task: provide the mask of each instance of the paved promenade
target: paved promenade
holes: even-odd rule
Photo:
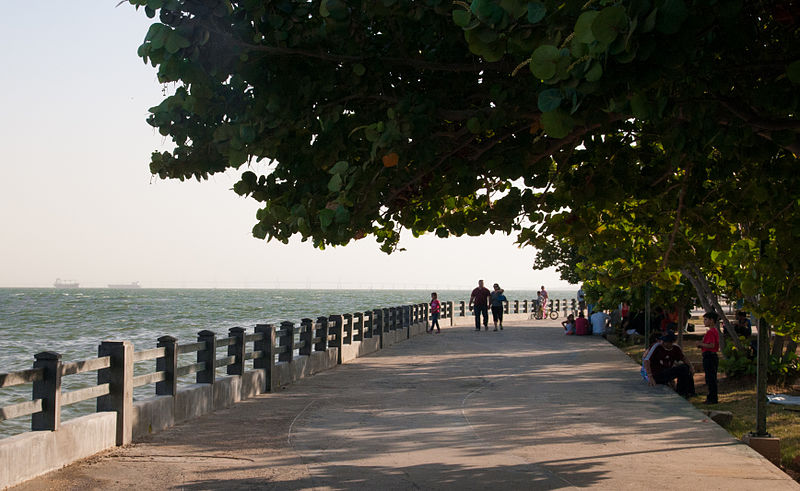
[[[475,332],[473,327],[445,328],[442,334],[418,336],[371,355],[304,380],[277,393],[268,394],[79,463],[18,486],[14,490],[67,489],[220,489],[336,490],[355,489],[649,489],[800,490],[794,481],[665,387],[648,388],[639,377],[639,367],[606,341],[596,337],[565,337],[557,320],[508,324],[503,332]]]

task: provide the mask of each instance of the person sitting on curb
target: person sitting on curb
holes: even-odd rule
[[[693,376],[694,370],[691,364],[679,346],[675,346],[676,335],[670,331],[661,337],[659,342],[652,345],[643,359],[643,375],[651,387],[657,384],[667,384],[674,380],[677,380],[676,392],[683,397],[691,397],[696,395]],[[675,365],[675,361],[683,361],[683,364]]]
[[[589,319],[592,327],[592,334],[601,336],[605,336],[608,332],[610,325],[610,316],[602,310],[597,310],[592,313]]]
[[[575,335],[575,320],[573,314],[569,314],[566,321],[562,321],[562,325],[565,330],[565,335]]]
[[[591,335],[592,333],[591,326],[588,320],[584,317],[584,313],[581,311],[579,311],[577,320],[575,318],[575,335]]]

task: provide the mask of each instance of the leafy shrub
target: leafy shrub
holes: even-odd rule
[[[720,360],[720,369],[729,377],[733,378],[757,374],[757,359],[752,349],[748,346],[740,350],[730,343],[723,351],[724,358]],[[796,353],[789,352],[781,356],[769,355],[767,377],[769,383],[783,385],[797,378],[800,374],[800,359]],[[741,337],[742,345],[746,343],[745,338]]]

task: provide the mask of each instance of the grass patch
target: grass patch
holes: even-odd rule
[[[712,405],[703,404],[707,392],[702,367],[702,357],[700,349],[695,346],[703,337],[695,334],[684,334],[683,351],[695,367],[695,384],[698,394],[704,394],[689,400],[697,409],[728,411],[734,415],[730,427],[725,429],[737,439],[756,429],[756,380],[753,376],[728,379],[724,373],[719,373],[718,404]],[[773,436],[781,439],[782,468],[796,480],[800,482],[800,412],[787,409],[783,406],[767,404],[767,431]],[[640,365],[645,349],[642,344],[631,344],[619,339],[614,344]],[[794,395],[800,395],[799,387],[768,386],[767,392]]]

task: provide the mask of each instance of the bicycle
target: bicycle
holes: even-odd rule
[[[545,316],[542,308],[537,308],[532,315],[533,319],[538,320],[542,320]],[[558,311],[553,308],[547,315],[550,319],[554,320],[558,319],[559,315]]]

